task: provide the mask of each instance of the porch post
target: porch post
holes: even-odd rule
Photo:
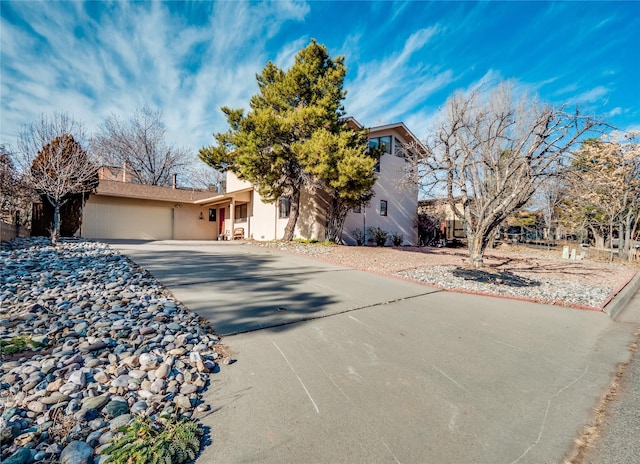
[[[229,224],[230,222],[229,231],[230,231],[229,238],[231,240],[233,240],[233,232],[235,228],[235,198],[233,195],[230,200],[229,213]]]

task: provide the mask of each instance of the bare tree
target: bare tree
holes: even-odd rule
[[[56,240],[60,233],[60,207],[68,201],[75,194],[84,194],[93,190],[98,184],[97,166],[90,158],[81,143],[85,138],[85,132],[83,126],[65,114],[57,113],[51,119],[42,115],[39,121],[23,128],[19,136],[19,146],[26,166],[30,163],[30,167],[24,170],[27,180],[36,192],[45,197],[54,208],[52,239]]]
[[[464,225],[468,241],[469,256],[474,266],[482,266],[484,253],[498,226],[512,213],[527,203],[542,182],[557,172],[581,136],[596,125],[595,121],[578,113],[567,113],[564,107],[557,109],[526,96],[515,99],[512,83],[504,82],[485,93],[481,87],[466,94],[458,92],[447,101],[438,126],[425,143],[428,154],[415,156],[412,164],[421,188],[433,191],[443,187],[452,209]]]
[[[535,193],[535,206],[541,211],[545,229],[545,240],[552,240],[557,239],[557,226],[559,219],[559,210],[561,202],[565,195],[565,187],[561,179],[557,177],[554,177],[541,184]]]
[[[208,190],[214,192],[221,190],[225,177],[222,173],[201,163],[200,164],[189,167],[184,170],[183,179],[180,183],[198,190]]]
[[[165,126],[162,120],[162,110],[153,110],[147,105],[136,111],[130,121],[122,121],[118,116],[113,115],[105,120],[91,140],[90,145],[92,151],[102,163],[114,166],[125,166],[129,173],[140,183],[145,184],[167,186],[171,185],[173,175],[187,166],[189,154],[185,148],[177,148],[165,142]]]

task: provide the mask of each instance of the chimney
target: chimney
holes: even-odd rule
[[[122,182],[126,182],[127,181],[126,176],[126,172],[127,164],[126,160],[123,164],[123,167],[122,171],[123,175],[122,178]]]
[[[175,172],[172,176],[172,188],[175,189],[177,188],[177,175]]]

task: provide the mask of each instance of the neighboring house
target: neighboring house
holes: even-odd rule
[[[418,215],[422,215],[429,216],[440,222],[440,236],[448,241],[466,239],[466,234],[463,222],[454,212],[448,199],[444,198],[437,198],[439,199],[422,200],[418,202]],[[462,204],[457,202],[456,207],[462,216]]]
[[[239,179],[231,172],[226,173],[226,192],[218,194],[212,192],[181,189],[173,188],[136,184],[121,168],[103,168],[97,192],[91,195],[84,208],[81,235],[88,238],[106,239],[183,240],[205,240],[230,239],[239,231],[244,238],[259,240],[282,239],[291,208],[288,198],[281,198],[275,203],[266,203],[250,183]],[[409,150],[425,150],[422,145],[402,122],[370,128],[369,133],[370,146],[384,146],[384,154],[377,165],[378,178],[374,187],[375,195],[368,206],[349,213],[344,226],[343,241],[348,244],[356,244],[353,234],[355,229],[365,230],[370,227],[379,227],[389,233],[401,234],[407,244],[417,243],[416,215],[418,188],[401,182],[405,175],[405,153]],[[327,209],[326,196],[322,191],[303,190],[301,197],[300,212],[294,237],[324,241]],[[362,129],[361,124],[349,117],[348,122],[353,129]]]

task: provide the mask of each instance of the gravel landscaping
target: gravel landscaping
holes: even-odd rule
[[[187,419],[210,409],[201,399],[203,390],[208,386],[210,373],[217,369],[219,340],[197,316],[182,306],[146,272],[103,244],[79,241],[60,242],[56,248],[46,239],[22,239],[0,249],[0,339],[3,343],[0,367],[0,461],[8,464],[38,462],[101,463],[108,458],[103,452],[119,428],[138,416],[148,417],[161,423],[170,419]]]

